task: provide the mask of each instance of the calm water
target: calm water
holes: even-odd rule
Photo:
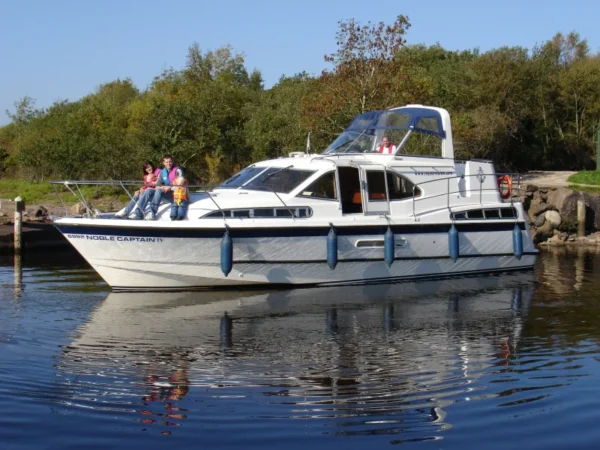
[[[110,293],[105,284],[76,256],[52,254],[44,260],[24,259],[21,272],[14,268],[12,259],[3,259],[0,271],[0,449],[165,448],[330,448],[335,445],[359,449],[399,445],[426,449],[507,448],[547,449],[598,448],[600,349],[600,255],[581,253],[542,254],[534,273],[362,287],[310,289],[292,291],[141,294]]]

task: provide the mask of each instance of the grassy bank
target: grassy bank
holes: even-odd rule
[[[600,186],[600,171],[580,171],[580,172],[573,174],[566,180],[574,184],[578,184],[595,185]]]
[[[62,199],[66,202],[73,202],[77,199],[67,189],[61,186],[53,186],[48,183],[32,183],[20,180],[10,179],[0,179],[0,199],[13,199],[18,196],[21,196],[27,204],[57,205],[61,204],[56,192],[60,193]],[[97,203],[106,203],[112,201],[125,201],[129,198],[120,187],[104,186],[100,187],[96,186],[81,186],[81,191],[86,200],[96,200]]]

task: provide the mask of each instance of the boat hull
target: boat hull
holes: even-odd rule
[[[449,251],[449,232],[440,230],[450,226],[424,227],[421,233],[411,228],[395,230],[394,260],[390,266],[384,261],[384,247],[360,247],[359,242],[381,240],[383,235],[366,229],[364,234],[356,234],[356,230],[339,229],[337,263],[333,269],[328,265],[327,248],[327,229],[285,236],[273,229],[259,230],[254,229],[241,233],[231,230],[233,244],[231,273],[224,275],[221,264],[221,240],[214,231],[201,234],[197,229],[168,233],[163,230],[76,227],[56,225],[64,235],[109,285],[115,290],[180,290],[258,285],[298,285],[329,285],[376,282],[388,280],[405,280],[531,269],[535,262],[537,253],[527,231],[523,228],[523,255],[518,259],[513,252],[513,232],[510,226],[489,230],[479,230],[472,227],[460,229],[458,256],[455,262]]]

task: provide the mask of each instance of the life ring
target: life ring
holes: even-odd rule
[[[510,198],[512,190],[512,180],[510,176],[508,175],[502,175],[498,177],[498,187],[500,195],[502,199],[506,199]],[[504,186],[505,190],[502,190]]]

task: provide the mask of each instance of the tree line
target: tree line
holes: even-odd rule
[[[478,158],[493,159],[501,170],[578,169],[594,167],[596,130],[600,127],[600,52],[593,53],[577,33],[559,34],[530,50],[522,47],[503,47],[484,52],[474,50],[452,51],[437,45],[407,45],[406,36],[410,26],[408,18],[399,15],[393,23],[361,24],[354,20],[339,22],[336,52],[325,57],[332,67],[315,76],[305,73],[282,77],[273,87],[265,90],[260,72],[247,70],[242,56],[229,47],[204,52],[196,43],[189,48],[186,65],[182,70],[167,70],[155,77],[148,89],[140,90],[128,79],[102,84],[94,93],[76,101],[60,101],[45,109],[36,108],[34,100],[26,97],[15,103],[15,111],[7,111],[12,122],[0,129],[0,173],[5,176],[39,182],[51,179],[138,179],[143,159],[159,162],[163,154],[171,154],[196,182],[215,184],[251,162],[305,149],[307,134],[311,133],[311,152],[320,152],[344,129],[355,115],[366,111],[418,103],[448,108],[452,118],[456,157],[460,159]]]

